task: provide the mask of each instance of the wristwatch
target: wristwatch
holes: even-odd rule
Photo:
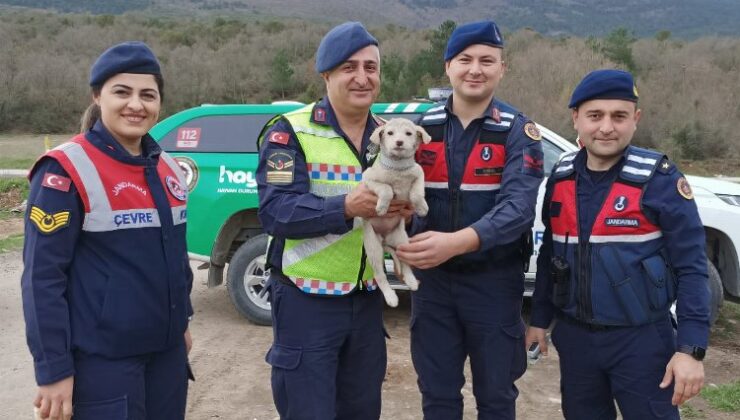
[[[676,351],[687,354],[691,356],[698,361],[702,361],[704,359],[706,351],[704,348],[698,346],[684,345],[680,345]]]

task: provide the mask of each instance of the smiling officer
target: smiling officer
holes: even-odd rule
[[[526,344],[538,342],[544,354],[548,351],[544,330],[557,318],[551,337],[560,357],[563,414],[569,419],[616,419],[615,399],[625,420],[680,418],[677,406],[699,393],[704,381],[703,359],[709,335],[709,296],[704,231],[689,184],[673,163],[661,153],[630,145],[641,114],[637,106],[638,94],[631,73],[618,70],[597,70],[587,75],[574,90],[570,103],[574,125],[583,148],[578,152],[567,155],[554,167],[546,188],[542,217],[546,229],[540,250],[531,321]],[[670,307],[677,298],[678,335],[671,322]]]
[[[176,162],[159,148],[148,132],[158,119],[163,93],[163,81],[159,64],[149,47],[140,42],[126,42],[107,49],[90,69],[93,103],[85,114],[84,132],[44,155],[32,168],[25,227],[24,264],[22,291],[27,340],[33,359],[39,391],[34,403],[42,418],[69,419],[74,410],[74,420],[126,419],[177,420],[184,419],[188,377],[187,354],[191,344],[187,318],[193,314],[189,296],[192,283],[185,238],[186,224],[186,182]]]

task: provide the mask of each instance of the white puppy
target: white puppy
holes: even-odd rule
[[[374,164],[363,173],[363,181],[378,197],[376,209],[378,216],[384,216],[387,212],[391,199],[408,200],[414,206],[416,214],[423,216],[428,213],[428,206],[424,198],[424,176],[422,168],[415,162],[414,157],[416,150],[421,143],[428,143],[431,139],[424,129],[403,118],[396,118],[377,128],[370,137],[371,141],[380,146],[380,152]],[[384,269],[384,250],[391,254],[396,266],[395,273],[413,290],[417,290],[418,282],[409,266],[398,261],[395,255],[395,247],[408,242],[404,219],[399,216],[395,217],[377,217],[366,219],[364,225],[364,244],[370,264],[374,271],[375,279],[387,302],[392,308],[398,305],[398,297],[389,284]]]

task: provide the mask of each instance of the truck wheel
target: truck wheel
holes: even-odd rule
[[[724,301],[724,292],[722,280],[715,266],[708,260],[708,273],[710,293],[710,325],[714,325],[714,324],[718,317],[720,309]]]
[[[269,270],[265,270],[265,260],[268,238],[266,234],[260,234],[243,243],[234,254],[230,262],[227,274],[227,289],[233,303],[239,313],[250,321],[258,325],[271,325],[271,306],[269,300],[269,293],[260,296],[269,277]]]

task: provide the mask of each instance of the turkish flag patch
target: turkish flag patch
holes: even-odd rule
[[[539,148],[528,146],[524,148],[522,168],[522,173],[538,177],[542,177],[544,174],[544,156],[543,151]]]
[[[65,192],[69,191],[71,183],[71,179],[57,174],[45,172],[41,186],[45,187],[50,188]]]
[[[269,142],[276,143],[284,145],[288,145],[287,144],[290,138],[289,134],[285,132],[279,132],[275,131],[270,134],[269,138]]]

